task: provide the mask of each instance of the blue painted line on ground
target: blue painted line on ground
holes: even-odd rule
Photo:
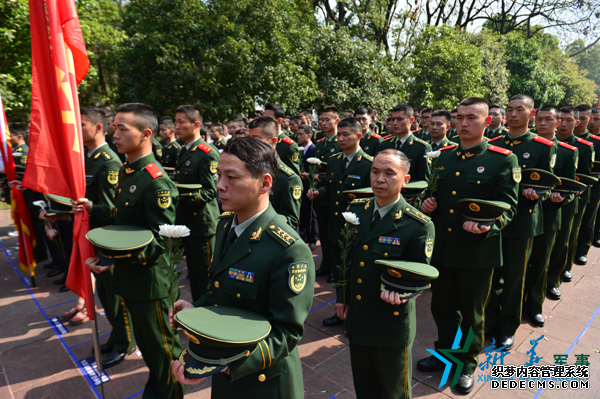
[[[336,395],[334,395],[329,398],[330,399],[332,399],[336,397]]]
[[[144,392],[143,390],[126,398],[124,399],[130,399],[135,397],[143,393]]]
[[[337,300],[335,299],[332,300],[321,305],[310,310],[309,312],[311,312],[322,307],[331,303]]]
[[[90,340],[83,342],[70,347],[70,349],[72,349],[85,344],[93,341],[94,340]],[[110,335],[110,333],[103,335],[98,338],[103,338]]]
[[[42,276],[40,277],[35,277],[36,280],[40,280],[41,279],[47,278],[47,276]]]
[[[581,340],[583,336],[587,331],[591,324],[593,322],[600,310],[600,305],[599,305],[584,328],[576,339],[570,346],[567,350],[565,354],[568,355],[573,350],[577,343]],[[533,399],[538,399],[544,389],[540,388],[536,393]],[[548,379],[545,381],[549,381],[549,377]]]
[[[57,329],[45,313],[41,306],[33,294],[19,271],[12,260],[7,253],[3,245],[0,242],[0,248],[11,265],[13,269],[30,295],[32,299],[48,323],[55,333],[56,336],[66,350],[72,358],[79,370],[82,375],[86,380],[90,386],[92,390],[98,399],[102,399],[102,397],[98,391],[95,385],[91,379],[80,364],[78,360],[65,342],[61,335]]]
[[[59,306],[75,301],[79,300],[77,299],[78,298],[67,301],[54,305],[49,306],[41,309],[46,310],[55,307]]]

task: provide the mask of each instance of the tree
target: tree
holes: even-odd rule
[[[580,69],[587,71],[586,77],[591,80],[595,81],[596,85],[600,86],[600,44],[596,44],[588,49],[587,51],[583,52],[582,51],[586,46],[584,40],[578,39],[568,45],[566,50],[568,54],[576,54],[575,59]]]

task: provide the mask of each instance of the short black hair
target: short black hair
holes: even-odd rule
[[[354,113],[354,116],[366,114],[370,116],[371,114],[367,108],[365,107],[360,107],[356,109]]]
[[[391,111],[392,113],[397,112],[404,112],[405,115],[410,118],[411,117],[415,115],[414,110],[411,106],[407,104],[402,103],[393,107]]]
[[[220,123],[216,123],[212,125],[211,128],[215,128],[215,130],[216,130],[222,134],[223,134],[224,130],[223,129],[223,125]]]
[[[294,121],[295,123],[299,125],[301,121],[302,118],[298,115],[299,116],[292,116],[288,119],[290,119],[290,121]]]
[[[369,112],[372,116],[378,114],[378,110],[375,108],[371,108],[370,107]]]
[[[260,178],[263,174],[267,173],[272,176],[274,185],[278,175],[279,167],[279,158],[275,149],[270,145],[258,139],[250,137],[243,137],[228,141],[223,150],[223,154],[227,153],[235,156],[244,162],[252,177],[256,179]]]
[[[341,120],[338,124],[338,128],[343,127],[348,127],[352,133],[357,134],[362,134],[362,125],[361,125],[359,120],[353,117],[349,117]]]
[[[272,103],[269,103],[265,105],[264,110],[272,110],[276,119],[283,118],[285,118],[285,112],[284,108],[280,105]]]
[[[534,109],[535,104],[533,98],[530,96],[526,94],[517,94],[510,99],[510,101],[516,100],[520,100],[525,101],[527,105],[529,105],[531,109]]]
[[[166,126],[166,127],[170,129],[174,129],[176,127],[172,118],[167,116],[168,117],[164,117],[160,120],[160,124],[162,124]]]
[[[267,135],[268,138],[271,139],[278,136],[278,127],[276,122],[272,118],[264,116],[255,118],[251,121],[248,127],[250,129],[256,128],[260,128],[262,133]]]
[[[600,108],[596,107],[592,107],[591,113],[593,114],[597,114],[600,113]]]
[[[183,106],[179,106],[176,110],[176,113],[181,113],[185,114],[185,116],[190,122],[194,123],[198,121],[202,124],[203,118],[202,120],[202,115],[199,108],[195,106],[191,105],[181,105]]]
[[[299,126],[299,130],[302,129],[307,135],[311,136],[313,135],[313,131],[311,127],[309,125],[303,124]]]
[[[458,108],[455,108],[451,110],[450,113],[457,113],[458,112]]]
[[[141,103],[126,103],[118,107],[116,113],[131,113],[135,115],[134,123],[135,127],[142,132],[147,129],[151,130],[154,136],[158,130],[158,120],[154,108],[147,104]]]
[[[339,109],[335,106],[327,106],[323,108],[320,114],[327,113],[332,113],[337,117],[339,117]]]
[[[438,116],[444,117],[447,123],[449,124],[451,121],[451,113],[445,110],[437,110],[432,113],[431,117],[440,117]]]
[[[488,102],[486,99],[479,97],[469,97],[465,99],[458,105],[461,106],[482,105],[484,105],[485,112],[485,116],[487,116],[489,112],[489,107]]]
[[[580,114],[582,113],[589,112],[591,113],[592,108],[590,105],[584,104],[580,104],[575,107],[578,111],[579,109]]]
[[[537,110],[538,114],[540,112],[554,112],[556,120],[559,120],[561,117],[561,109],[555,105],[551,105],[545,104]]]
[[[80,108],[80,113],[83,117],[85,115],[90,122],[94,125],[101,124],[103,134],[106,130],[107,124],[107,119],[106,115],[103,110],[98,107],[90,106],[85,106]]]
[[[21,126],[17,124],[13,123],[10,123],[8,127],[11,135],[15,135],[16,136],[21,135],[26,139],[27,134],[25,129]]]
[[[398,157],[400,160],[402,169],[405,174],[408,174],[410,169],[410,161],[408,157],[402,152],[396,149],[384,149],[375,155],[374,159],[375,158],[380,155],[392,155]]]
[[[498,104],[493,103],[495,104],[490,104],[488,110],[495,108],[499,109],[502,116],[506,116],[506,111],[503,107]]]
[[[202,126],[200,128],[200,136],[205,140],[207,140],[208,130],[206,127]]]
[[[573,113],[575,119],[578,120],[579,118],[579,111],[577,108],[569,106],[565,106],[560,109],[561,114],[561,118],[562,118],[562,114],[569,113]]]
[[[424,113],[433,113],[433,109],[431,108],[423,108],[420,113],[421,113],[421,115]]]

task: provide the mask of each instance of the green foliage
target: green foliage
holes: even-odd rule
[[[591,48],[576,55],[574,57],[581,71],[585,71],[587,79],[594,81],[599,88],[600,86],[600,44],[595,44]],[[566,50],[567,54],[574,54],[581,51],[586,47],[582,39],[578,39],[567,46]]]

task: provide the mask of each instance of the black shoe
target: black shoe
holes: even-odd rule
[[[552,287],[552,288],[548,290],[546,294],[547,298],[551,299],[552,300],[560,300],[561,298],[561,293],[560,289],[556,287]]]
[[[574,261],[575,264],[578,265],[586,265],[588,260],[586,256],[584,255],[576,255]]]
[[[44,265],[43,266],[44,269],[53,269],[57,267],[59,267],[59,265],[57,265],[53,262],[50,262]]]
[[[417,362],[417,369],[424,372],[432,372],[437,371],[443,368],[445,365],[443,362],[434,356],[431,356],[426,358],[422,359]]]
[[[473,389],[474,385],[474,378],[473,374],[466,374],[464,373],[460,375],[457,385],[457,388],[458,392],[462,394],[466,394],[470,393]]]
[[[47,273],[46,277],[53,277],[62,274],[64,271],[62,269],[54,268],[54,269]]]
[[[343,320],[342,320],[336,315],[333,316],[333,317],[323,320],[323,325],[329,327],[337,326],[338,325],[343,324]]]
[[[571,272],[569,271],[565,271],[563,274],[563,279],[562,277],[563,282],[571,282],[573,277]]]
[[[543,327],[545,324],[545,319],[544,315],[540,313],[541,314],[530,314],[530,317],[534,325],[538,327]]]
[[[70,289],[64,285],[61,288],[60,286],[59,293],[62,293],[70,291]]]
[[[496,348],[498,348],[502,347],[506,345],[506,347],[502,349],[503,352],[508,351],[513,348],[514,344],[514,334],[513,336],[509,336],[502,334],[500,334],[497,338],[496,344]]]
[[[600,248],[600,239],[595,239],[592,241],[592,245],[595,247]]]
[[[102,363],[103,368],[109,368],[117,365],[121,363],[125,358],[125,357],[134,352],[136,348],[134,348],[128,352],[124,353],[113,352],[108,355]]]
[[[106,343],[100,346],[100,353],[103,354],[109,354],[113,352],[114,345]],[[93,347],[92,350],[92,354],[96,353],[95,352]]]
[[[333,273],[330,273],[327,279],[327,283],[333,283],[335,280],[334,275],[333,277]]]
[[[56,285],[64,285],[66,282],[66,277],[63,277],[63,278],[53,281],[53,284]]]
[[[328,275],[331,273],[328,271],[321,267],[319,270],[316,270],[315,275],[316,276],[323,276]]]

